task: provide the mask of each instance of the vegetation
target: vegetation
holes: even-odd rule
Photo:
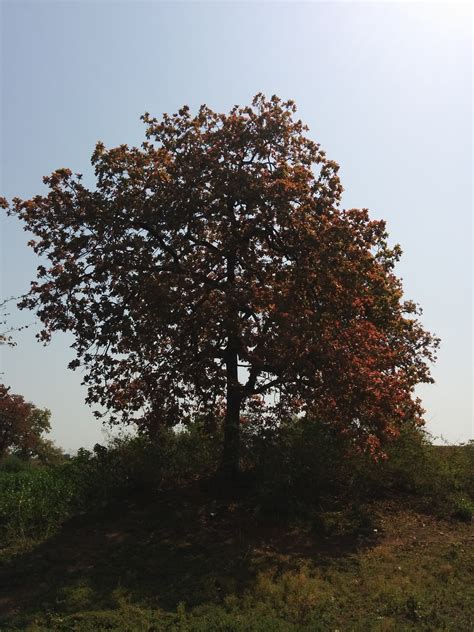
[[[3,384],[0,384],[0,458],[11,452],[25,458],[42,453],[45,458],[48,453],[52,453],[54,449],[51,443],[44,439],[44,434],[50,432],[50,411],[46,409],[40,409],[30,402],[26,402],[22,395],[10,394],[10,389]]]
[[[378,455],[407,422],[421,422],[423,410],[414,393],[415,384],[432,381],[428,366],[439,342],[420,325],[417,305],[403,299],[402,284],[392,271],[401,253],[399,246],[389,247],[384,221],[370,220],[367,210],[342,210],[339,206],[342,190],[337,165],[305,134],[307,127],[294,118],[295,104],[258,94],[249,107],[234,107],[229,114],[218,114],[203,105],[194,117],[186,107],[159,120],[145,114],[146,140],[140,148],[124,145],[108,150],[99,142],[92,157],[97,183],[90,191],[70,169],[60,169],[44,179],[50,193],[27,200],[0,201],[36,237],[29,244],[50,263],[38,267],[38,277],[21,306],[35,310],[44,325],[40,338],[47,342],[56,330],[73,332],[77,356],[70,368],[84,365],[89,403],[105,406],[110,421],[133,421],[152,437],[158,432],[157,424],[172,426],[191,418],[207,416],[209,433],[221,416],[224,420],[222,470],[233,478],[240,468],[242,422],[249,416],[270,427],[298,414],[323,421],[352,442],[352,447]]]
[[[296,421],[265,440],[247,426],[243,438],[244,476],[232,490],[213,475],[220,458],[221,438],[211,437],[198,423],[178,433],[163,429],[159,443],[143,437],[122,437],[91,451],[83,450],[62,464],[45,466],[22,461],[22,470],[13,471],[11,458],[3,461],[0,476],[0,519],[3,547],[0,557],[0,628],[7,630],[283,630],[471,630],[474,600],[472,590],[472,518],[474,495],[474,444],[454,447],[435,446],[417,429],[407,430],[390,448],[389,459],[376,461],[363,454],[344,457],[345,447],[337,435],[328,435],[326,427]]]

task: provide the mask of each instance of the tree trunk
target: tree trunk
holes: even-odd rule
[[[236,350],[228,348],[226,364],[227,379],[226,402],[226,414],[224,424],[224,436],[223,455],[221,469],[226,478],[234,480],[237,478],[240,470],[239,466],[240,458],[240,417],[241,397],[240,386],[238,380],[238,356]]]
[[[227,345],[225,353],[226,377],[226,414],[224,422],[224,441],[221,468],[221,473],[228,481],[235,481],[239,473],[240,447],[240,411],[242,395],[238,377],[238,311],[235,301],[235,279],[236,251],[232,250],[227,257],[227,283],[228,287],[227,294]],[[232,208],[229,215],[233,218]]]

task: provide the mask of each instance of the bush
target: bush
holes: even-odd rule
[[[70,515],[74,507],[75,489],[71,481],[58,470],[51,470],[44,468],[36,468],[28,471],[10,472],[3,472],[0,476],[0,529],[1,539],[3,543],[16,539],[26,537],[40,537],[48,535],[63,521]]]
[[[33,465],[31,461],[23,459],[18,456],[14,454],[10,454],[0,459],[0,473],[3,472],[11,473],[14,472],[27,471],[31,470]]]
[[[304,420],[296,420],[265,435],[250,431],[245,440],[247,463],[251,462],[253,454],[260,504],[263,510],[282,516],[292,514],[314,516],[314,512],[344,510],[344,520],[350,519],[350,512],[358,511],[363,504],[371,500],[404,496],[412,502],[415,508],[447,517],[464,513],[457,510],[461,497],[474,499],[474,442],[464,446],[434,446],[428,433],[418,428],[406,428],[399,437],[387,446],[387,458],[376,462],[368,455],[350,453],[348,444],[324,425]]]
[[[259,497],[262,509],[281,516],[311,512],[324,499],[340,495],[352,476],[352,465],[344,456],[344,442],[322,425],[296,420],[291,424],[285,425],[266,435],[255,434],[246,437],[246,450],[249,462],[255,454],[255,468]]]
[[[464,497],[460,497],[455,503],[452,515],[454,519],[455,518],[464,522],[471,522],[473,518],[474,512],[474,503]]]
[[[218,452],[216,441],[203,433],[200,426],[196,425],[177,433],[165,428],[154,442],[143,436],[125,436],[113,438],[108,446],[96,445],[92,451],[80,449],[76,457],[72,458],[64,467],[70,477],[75,480],[80,504],[84,508],[104,505],[120,498],[125,494],[150,495],[166,487],[183,485],[198,477],[206,476],[216,469]]]
[[[76,513],[96,509],[120,500],[125,496],[149,496],[166,487],[183,485],[199,476],[209,474],[216,469],[218,453],[216,441],[204,435],[197,424],[178,433],[164,429],[157,441],[152,442],[144,437],[125,436],[113,439],[107,447],[97,444],[93,450],[80,449],[76,456],[56,466],[42,466],[33,460],[25,461],[13,455],[6,457],[0,465],[0,537],[4,544],[12,540],[25,537],[41,538],[50,534],[65,520]]]
[[[365,472],[360,474],[359,478],[371,491],[373,495],[385,497],[404,495],[412,498],[418,509],[447,517],[452,514],[460,496],[464,494],[474,499],[472,472],[474,467],[474,444],[458,446],[433,445],[429,434],[419,429],[408,429],[389,447],[387,460],[372,466]]]
[[[262,513],[286,519],[290,516],[308,518],[317,532],[327,535],[372,531],[374,524],[367,502],[375,499],[404,497],[417,509],[463,520],[472,520],[474,505],[474,443],[464,446],[433,446],[425,432],[408,428],[388,449],[388,459],[376,463],[365,455],[348,455],[347,444],[323,425],[298,419],[277,429],[243,427],[243,462],[252,482],[256,502]],[[140,436],[115,438],[106,446],[96,445],[92,451],[81,449],[76,456],[54,466],[45,466],[33,461],[24,461],[12,455],[0,462],[0,536],[4,543],[19,537],[43,537],[51,533],[67,518],[77,513],[99,508],[127,497],[151,497],[162,489],[179,487],[199,478],[208,477],[216,471],[220,456],[221,437],[218,432],[210,437],[198,422],[178,432],[163,429],[155,442]]]

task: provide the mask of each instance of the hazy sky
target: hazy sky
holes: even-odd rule
[[[442,338],[439,360],[433,372],[437,384],[419,389],[425,405],[428,430],[453,442],[472,438],[472,71],[471,7],[467,4],[392,3],[188,2],[13,2],[1,3],[2,173],[0,195],[27,197],[43,191],[42,176],[63,165],[83,174],[86,182],[92,182],[89,159],[98,138],[110,146],[141,143],[145,136],[140,114],[173,112],[186,103],[194,109],[204,102],[216,111],[227,111],[234,104],[248,104],[257,92],[294,99],[311,135],[341,167],[345,207],[368,207],[373,218],[386,218],[392,242],[401,243],[404,254],[397,273],[403,277],[406,296],[422,304],[424,325]],[[103,440],[100,426],[85,405],[80,373],[66,370],[72,338],[59,334],[48,348],[34,341],[35,327],[16,334],[17,347],[3,350],[3,381],[35,404],[52,409],[53,439],[68,450]],[[11,218],[2,222],[2,295],[19,295],[28,289],[38,262],[17,219]],[[32,322],[33,315],[11,311],[10,324]]]

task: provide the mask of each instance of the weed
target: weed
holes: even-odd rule
[[[464,522],[471,522],[473,518],[474,512],[474,503],[468,499],[461,496],[455,503],[452,515],[454,519],[455,518]]]

